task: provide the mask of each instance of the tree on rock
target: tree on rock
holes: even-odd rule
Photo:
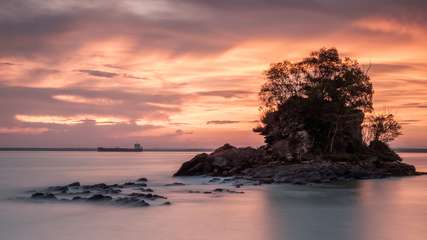
[[[375,114],[368,117],[366,123],[365,127],[367,128],[368,139],[371,141],[380,141],[386,143],[393,141],[398,136],[402,135],[401,126],[398,121],[395,120],[393,114],[381,113],[383,114]]]
[[[324,48],[312,53],[300,62],[292,63],[288,61],[272,64],[265,73],[266,81],[259,92],[263,113],[261,120],[262,125],[253,130],[265,136],[266,143],[270,145],[285,139],[296,144],[300,141],[301,136],[310,135],[303,141],[310,141],[311,148],[318,152],[352,152],[357,151],[364,146],[362,139],[361,128],[365,112],[373,111],[372,102],[373,88],[369,77],[355,60],[348,58],[341,58],[336,48]]]

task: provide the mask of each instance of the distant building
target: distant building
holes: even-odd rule
[[[137,143],[135,143],[134,146],[135,149],[142,149],[142,148],[141,144]]]

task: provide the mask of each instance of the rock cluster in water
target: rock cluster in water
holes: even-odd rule
[[[154,193],[153,189],[147,187],[147,178],[141,178],[134,182],[127,182],[123,184],[114,184],[110,185],[103,183],[88,185],[81,185],[80,182],[76,182],[63,186],[54,186],[32,193],[29,199],[36,200],[44,200],[80,202],[97,203],[108,203],[122,206],[143,207],[149,206],[154,204],[161,205],[161,204],[168,205],[170,204],[166,197]]]
[[[247,179],[256,180],[262,183],[291,183],[296,184],[319,183],[328,183],[360,179],[382,178],[396,176],[410,176],[418,174],[414,166],[401,162],[401,158],[386,145],[382,143],[376,143],[370,146],[370,150],[362,154],[348,154],[344,153],[324,154],[315,155],[311,153],[302,156],[298,159],[289,156],[299,149],[289,149],[287,142],[278,142],[271,146],[265,146],[255,149],[250,147],[244,148],[237,148],[231,145],[226,144],[209,154],[204,153],[196,155],[193,159],[182,164],[180,168],[173,176],[194,176],[198,175],[219,176],[236,176]]]
[[[42,202],[50,201],[55,202],[68,202],[89,203],[106,204],[133,207],[144,207],[156,205],[170,205],[171,203],[166,196],[155,194],[153,189],[148,187],[146,178],[141,178],[136,181],[126,182],[122,184],[110,184],[101,183],[89,185],[81,185],[80,182],[74,182],[67,185],[59,186],[53,186],[42,189],[36,191],[32,191],[28,198],[33,201]],[[243,185],[259,185],[259,182],[235,178],[211,178],[202,185],[215,185],[216,188],[212,187],[212,190],[195,190],[186,184],[179,182],[168,183],[159,186],[165,188],[173,188],[175,192],[189,193],[194,194],[211,194],[216,196],[224,194],[241,194],[245,192],[226,188],[218,188],[218,185],[230,185],[239,188]]]

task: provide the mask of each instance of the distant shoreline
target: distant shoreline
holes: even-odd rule
[[[60,148],[48,148],[26,147],[0,147],[0,151],[76,151],[80,152],[87,151],[97,151],[97,148],[84,147],[76,148],[66,148],[68,147]],[[160,151],[167,152],[209,152],[213,151],[213,149],[205,148],[147,148],[149,149],[144,149],[144,151],[151,152],[162,152]],[[427,153],[427,148],[393,148],[394,151],[401,153]]]
[[[25,147],[0,147],[0,151],[71,151],[82,152],[86,151],[91,152],[97,152],[97,148],[83,148],[85,147],[77,148],[45,148]],[[173,148],[147,148],[149,149],[144,149],[144,152],[191,152],[212,151],[212,149],[202,148],[181,148],[177,149]]]

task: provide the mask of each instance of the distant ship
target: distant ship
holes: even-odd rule
[[[140,144],[136,143],[138,144],[134,144],[134,148],[127,148],[115,147],[111,148],[107,147],[98,147],[97,150],[99,152],[141,152],[143,151],[143,147]]]

